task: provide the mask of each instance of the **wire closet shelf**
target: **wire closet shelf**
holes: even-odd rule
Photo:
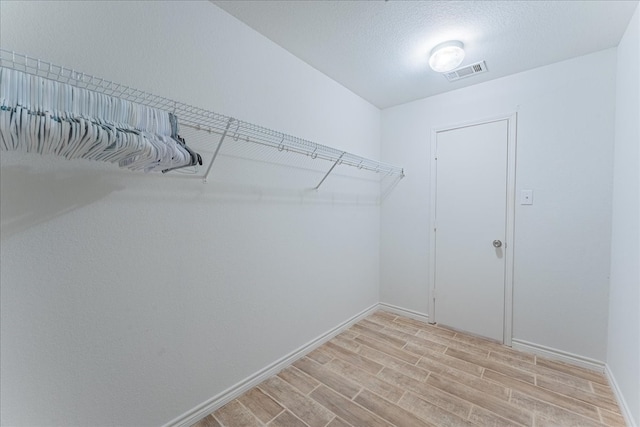
[[[0,66],[66,84],[151,107],[171,112],[177,116],[181,124],[195,129],[221,135],[204,177],[205,183],[225,137],[253,143],[279,150],[307,156],[313,159],[320,159],[333,163],[316,188],[320,186],[337,165],[345,165],[401,179],[405,176],[403,168],[369,159],[328,146],[316,143],[211,111],[166,98],[98,77],[12,51],[0,48]]]

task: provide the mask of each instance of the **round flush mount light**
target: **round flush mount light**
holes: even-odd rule
[[[463,47],[463,43],[459,41],[449,41],[439,44],[433,48],[430,54],[429,63],[430,66],[434,71],[442,73],[448,72],[458,67],[463,61],[465,54]]]

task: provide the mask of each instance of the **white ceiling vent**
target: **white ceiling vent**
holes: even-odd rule
[[[485,61],[480,62],[463,67],[457,69],[443,74],[450,82],[488,71]]]

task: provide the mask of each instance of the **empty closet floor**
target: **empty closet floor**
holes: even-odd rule
[[[197,423],[195,427],[302,426],[320,427],[431,426],[625,426],[624,420],[605,376],[599,373],[517,351],[476,337],[379,311],[358,323],[282,371]]]

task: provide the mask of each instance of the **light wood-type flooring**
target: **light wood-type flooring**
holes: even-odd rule
[[[366,318],[277,374],[197,423],[194,427],[248,427],[252,426],[295,427],[460,426],[625,426],[624,420],[606,378],[603,374],[525,353],[473,336],[399,316],[383,311],[379,311]]]

